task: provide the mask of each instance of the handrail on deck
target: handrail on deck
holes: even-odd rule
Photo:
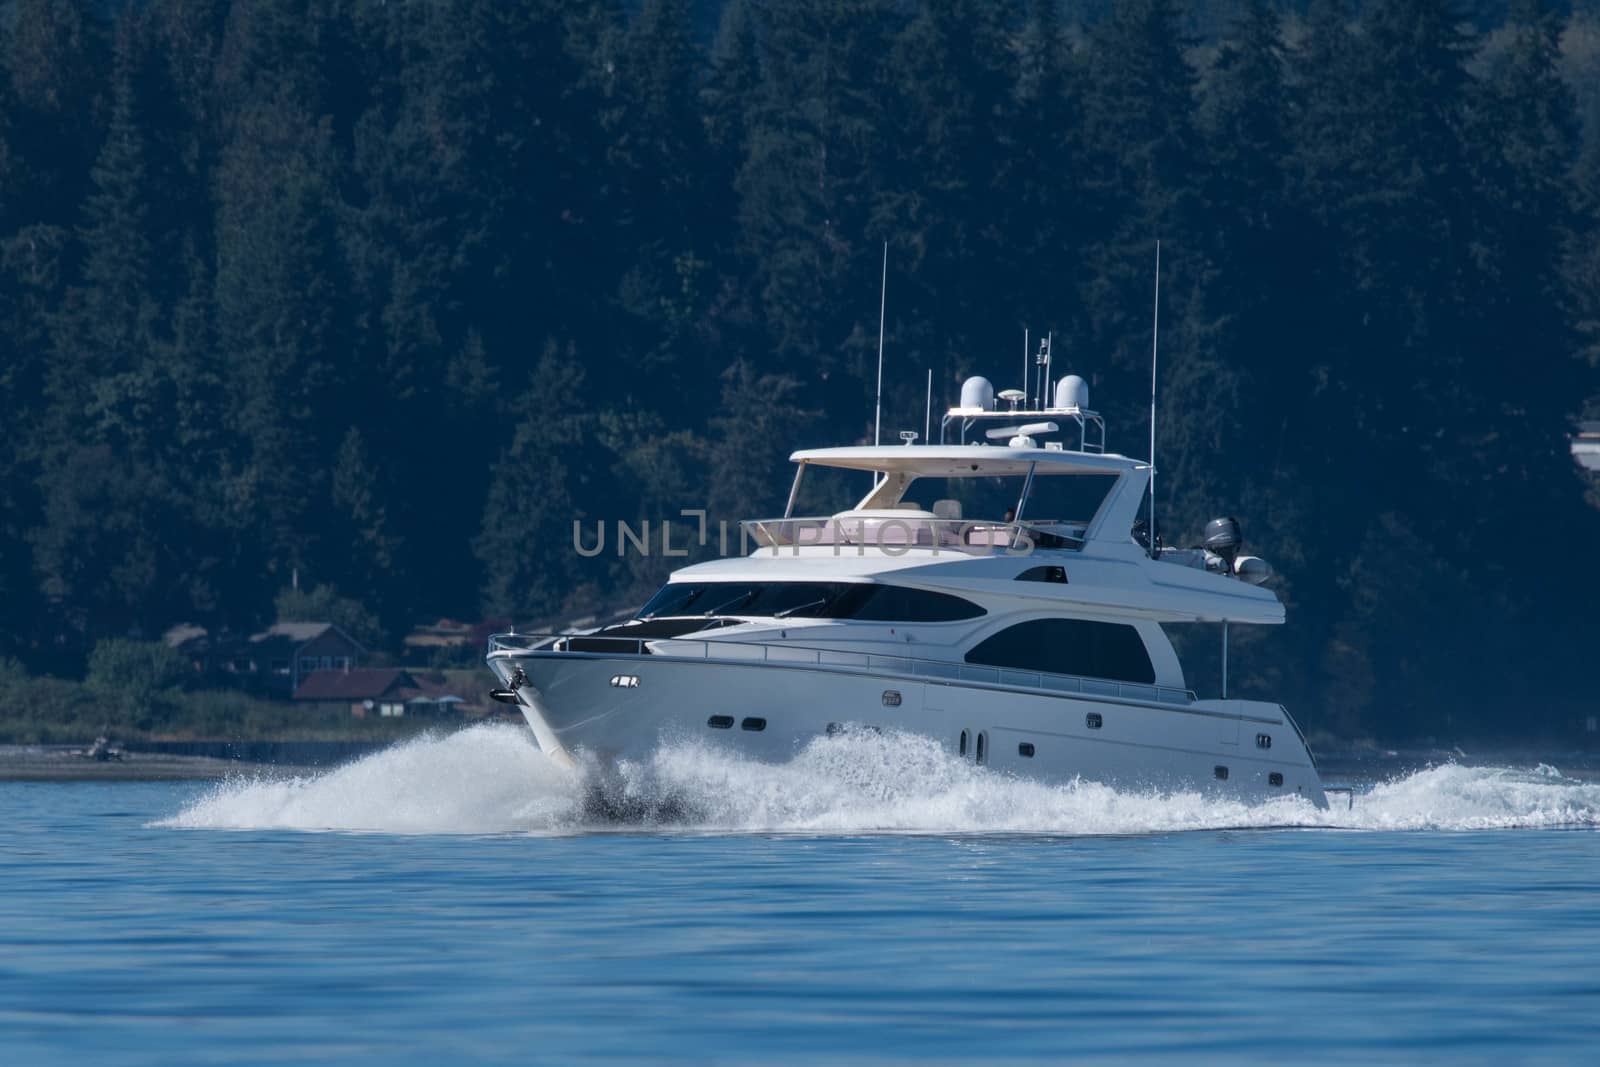
[[[629,654],[735,662],[777,663],[897,674],[936,681],[972,682],[1018,688],[1174,704],[1188,704],[1197,700],[1194,691],[1170,687],[997,667],[909,656],[792,645],[786,642],[767,643],[683,638],[641,638],[577,634],[492,634],[488,653],[540,651],[555,653]]]

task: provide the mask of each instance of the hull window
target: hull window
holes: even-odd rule
[[[966,757],[968,753],[969,743],[969,735],[967,731],[963,730],[960,734],[959,741],[959,756]]]
[[[1258,748],[1265,749],[1270,749],[1272,745],[1272,739],[1269,734],[1261,733],[1256,735],[1256,744]]]
[[[1268,778],[1268,782],[1270,786],[1279,787],[1283,786],[1283,775],[1278,772],[1270,772]]]
[[[707,724],[710,728],[717,729],[728,729],[732,727],[734,723],[734,717],[725,715],[713,715],[708,720]]]
[[[976,763],[981,764],[986,763],[987,749],[987,737],[986,732],[979,732],[977,736],[976,747]]]
[[[745,717],[740,724],[742,730],[754,732],[762,731],[766,728],[767,722],[766,718],[754,717]]]
[[[1037,619],[1015,624],[986,638],[966,654],[966,662],[1005,668],[1074,675],[1145,684],[1155,683],[1155,667],[1135,626],[1076,619]]]
[[[1034,744],[1027,742],[1021,742],[1018,747],[1019,756],[1026,758],[1032,758],[1035,754],[1035,748]]]
[[[1221,765],[1214,766],[1214,777],[1218,780],[1227,780],[1229,776],[1229,768]]]
[[[882,695],[882,705],[890,707],[899,707],[902,703],[902,696],[898,691],[892,690],[885,690]]]
[[[1085,722],[1087,729],[1101,729],[1103,725],[1103,718],[1101,714],[1096,712],[1090,712],[1086,714]]]

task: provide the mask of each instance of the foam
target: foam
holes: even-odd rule
[[[1338,799],[1324,811],[1295,796],[1253,804],[1197,793],[1131,793],[1084,781],[1052,786],[997,774],[950,755],[929,739],[904,733],[817,738],[785,764],[763,764],[702,743],[666,745],[647,759],[601,773],[592,766],[570,772],[546,760],[520,726],[490,725],[410,741],[313,777],[287,780],[243,779],[224,782],[156,826],[178,828],[336,830],[439,834],[578,833],[602,829],[667,827],[726,832],[893,833],[1143,834],[1195,830],[1298,827],[1361,830],[1466,830],[1600,826],[1600,784],[1569,779],[1550,766],[1523,769],[1445,764],[1384,782],[1357,796],[1350,810]]]

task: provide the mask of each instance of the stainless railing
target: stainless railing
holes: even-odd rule
[[[903,517],[891,515],[807,517],[747,520],[740,523],[747,537],[761,547],[847,546],[859,549],[875,548],[892,554],[918,548],[981,555],[1003,552],[1022,556],[1041,549],[1082,549],[1085,528],[1083,524],[1050,521],[1012,522],[930,518],[909,512]]]
[[[662,657],[809,666],[896,675],[927,680],[978,684],[1155,703],[1187,704],[1197,700],[1193,690],[1034,671],[1018,670],[919,657],[790,645],[786,642],[765,643],[685,638],[639,638],[563,634],[495,634],[489,638],[489,654],[541,651],[557,654],[649,654]]]

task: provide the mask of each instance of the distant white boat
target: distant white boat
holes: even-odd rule
[[[1279,624],[1285,607],[1262,583],[1272,572],[1262,560],[1241,554],[1237,522],[1219,518],[1208,525],[1205,548],[1181,550],[1151,546],[1139,518],[1152,474],[1149,462],[1104,452],[1104,422],[1090,409],[1083,379],[1068,375],[1045,400],[1007,389],[998,404],[986,379],[970,378],[940,426],[940,443],[814,449],[791,455],[798,468],[784,516],[743,524],[756,546],[748,555],[684,567],[629,621],[575,635],[497,634],[489,640],[488,664],[502,684],[496,698],[518,704],[544,753],[567,764],[579,749],[604,762],[645,757],[665,740],[702,739],[763,761],[785,761],[818,736],[897,730],[932,736],[958,756],[1004,773],[1054,782],[1083,778],[1130,790],[1199,790],[1250,799],[1295,795],[1325,807],[1324,791],[1307,744],[1287,711],[1276,703],[1195,696],[1162,624],[1222,623],[1226,689],[1226,624]],[[793,514],[805,481],[829,470],[872,475],[872,488],[845,511],[809,518]]]

